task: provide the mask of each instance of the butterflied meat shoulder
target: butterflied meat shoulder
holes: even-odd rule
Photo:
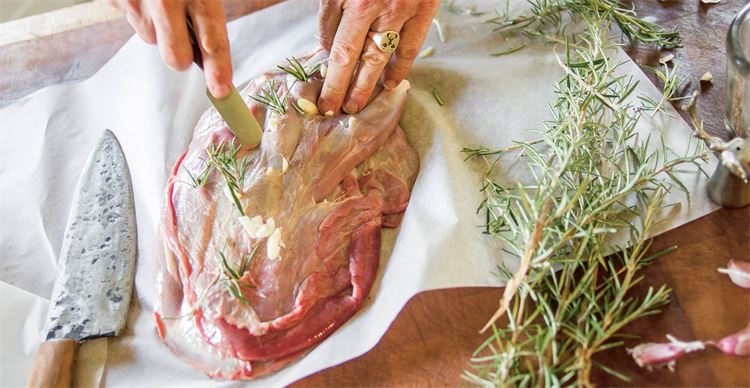
[[[398,125],[410,84],[406,80],[392,90],[381,90],[360,114],[325,116],[313,108],[323,83],[319,65],[328,61],[326,52],[316,51],[299,60],[303,70],[313,76],[303,81],[282,70],[268,72],[253,82],[240,94],[244,96],[279,97],[278,104],[265,104],[248,99],[250,109],[265,129],[261,146],[253,150],[240,148],[214,108],[202,114],[187,152],[176,162],[165,190],[165,202],[160,228],[161,255],[158,259],[155,316],[159,336],[173,352],[210,376],[234,379],[249,379],[273,372],[305,354],[313,346],[322,341],[357,312],[372,287],[378,269],[381,227],[397,227],[408,202],[418,168],[418,157]]]

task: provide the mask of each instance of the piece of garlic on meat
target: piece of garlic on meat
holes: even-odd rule
[[[324,78],[326,77],[328,68],[326,64],[321,64],[320,69],[320,74],[322,78]]]
[[[274,218],[270,217],[264,222],[262,217],[259,215],[251,218],[247,216],[238,217],[239,221],[243,228],[252,239],[266,238],[270,236],[276,227]]]
[[[275,260],[279,258],[281,248],[283,245],[281,238],[281,228],[276,228],[270,236],[267,241],[267,248],[266,246],[267,257],[272,260]]]
[[[263,225],[258,231],[256,235],[256,238],[265,238],[270,236],[274,230],[275,228],[275,223],[274,219],[271,217],[266,220],[266,221]]]
[[[238,218],[240,223],[245,231],[246,231],[251,238],[257,238],[257,236],[260,231],[265,225],[263,222],[262,218],[260,215],[251,218],[247,216],[242,216]]]
[[[316,115],[319,113],[317,106],[312,102],[304,98],[300,98],[297,100],[297,104],[302,111],[307,115],[311,116]]]
[[[282,155],[282,173],[286,172],[288,170],[289,164],[288,160],[284,157]]]

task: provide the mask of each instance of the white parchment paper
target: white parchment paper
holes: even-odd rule
[[[114,130],[124,149],[132,175],[138,222],[139,254],[133,301],[126,330],[120,337],[109,340],[109,348],[98,361],[89,356],[86,364],[106,363],[103,381],[108,386],[182,386],[229,385],[238,383],[212,381],[175,357],[158,341],[152,318],[155,233],[162,203],[162,191],[171,166],[188,145],[194,125],[209,103],[204,95],[205,83],[197,68],[178,74],[164,67],[156,49],[133,37],[96,75],[81,83],[48,87],[0,111],[1,138],[0,195],[0,275],[2,298],[10,307],[1,314],[2,365],[1,386],[25,382],[45,315],[41,304],[49,297],[73,191],[85,159],[105,127]],[[380,279],[373,289],[369,304],[348,323],[299,361],[269,377],[249,384],[279,386],[361,355],[374,346],[410,297],[426,289],[503,284],[492,272],[501,260],[513,267],[513,259],[500,251],[496,242],[479,233],[482,219],[474,213],[480,200],[478,189],[484,166],[477,162],[465,162],[460,151],[465,146],[501,147],[533,137],[527,130],[550,116],[547,104],[553,97],[553,84],[563,75],[549,46],[528,47],[509,56],[493,57],[487,54],[509,47],[478,18],[442,12],[440,18],[448,42],[441,43],[433,30],[424,45],[436,47],[434,56],[418,60],[409,77],[413,86],[401,124],[420,155],[422,167],[399,233],[386,233]],[[286,2],[229,23],[236,84],[243,84],[288,56],[302,54],[317,45],[316,1],[299,0]],[[705,178],[690,173],[682,178],[693,193],[690,205],[680,193],[668,200],[681,203],[660,226],[666,231],[714,210],[704,193]],[[677,151],[684,150],[691,132],[682,119],[663,117],[656,121],[642,120],[643,135],[663,128],[666,142]],[[621,69],[641,82],[637,92],[659,99],[658,91],[623,52],[616,53],[617,60],[628,61]],[[524,178],[517,166],[506,160],[500,167],[508,180]],[[446,105],[439,107],[431,92],[439,92]],[[490,11],[495,2],[488,1],[476,8]],[[525,6],[525,2],[515,1],[511,9]]]

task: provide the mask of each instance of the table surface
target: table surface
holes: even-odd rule
[[[647,280],[639,287],[667,285],[672,288],[672,301],[661,313],[630,324],[624,331],[642,337],[625,343],[629,347],[639,342],[663,342],[665,334],[670,333],[681,339],[717,339],[745,327],[750,321],[750,291],[732,285],[716,268],[724,266],[729,259],[750,261],[750,208],[736,210],[723,209],[654,238],[653,251],[676,245],[679,250],[660,259],[644,271]],[[323,371],[297,382],[295,386],[371,386],[375,385],[452,386],[463,384],[461,376],[473,351],[487,337],[477,332],[495,310],[502,288],[459,288],[420,293],[411,299],[375,348],[361,357]],[[16,34],[13,41],[0,40],[0,88],[0,106],[6,105],[31,92],[47,85],[78,80],[90,76],[110,58],[133,33],[123,18],[108,16],[102,20],[89,20],[62,31],[53,28],[43,36],[20,37]],[[703,4],[698,0],[678,1],[635,1],[641,16],[650,15],[659,23],[676,27],[682,32],[684,47],[673,51],[680,75],[690,82],[687,89],[701,89],[699,112],[708,130],[716,134],[723,134],[723,105],[725,77],[724,39],[730,20],[746,2],[739,0],[726,0],[714,5]],[[727,386],[750,385],[750,359],[724,356],[714,350],[688,355],[680,360],[674,373],[664,370],[649,372],[639,369],[622,347],[600,354],[598,361],[614,366],[632,378],[630,385],[723,385]],[[234,18],[279,0],[225,0],[228,19]],[[656,66],[663,52],[643,46],[629,46],[625,49],[637,63],[643,66]],[[601,385],[622,385],[627,384],[607,374],[596,374],[595,381]],[[51,18],[41,15],[31,22],[45,25],[59,23],[59,17]],[[19,28],[20,22],[0,24],[0,37],[8,35],[1,32]],[[698,80],[707,70],[713,74],[714,84],[700,84]],[[71,52],[71,47],[79,47],[79,51]]]

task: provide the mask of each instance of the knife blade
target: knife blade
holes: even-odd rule
[[[262,136],[262,129],[235,87],[231,84],[230,94],[222,99],[218,99],[213,96],[207,88],[206,92],[207,96],[227,125],[243,145],[253,148],[260,144]],[[202,54],[194,29],[192,20],[188,15],[186,19],[188,29],[188,33],[193,52],[194,61],[202,71],[203,69],[203,63]]]
[[[117,139],[111,131],[105,130],[95,149],[89,156],[79,180],[70,212],[58,263],[58,272],[53,289],[45,327],[46,339],[38,348],[27,387],[69,386],[76,347],[79,342],[89,339],[119,335],[124,327],[131,298],[137,245],[137,235],[134,205],[130,175],[125,157]]]

